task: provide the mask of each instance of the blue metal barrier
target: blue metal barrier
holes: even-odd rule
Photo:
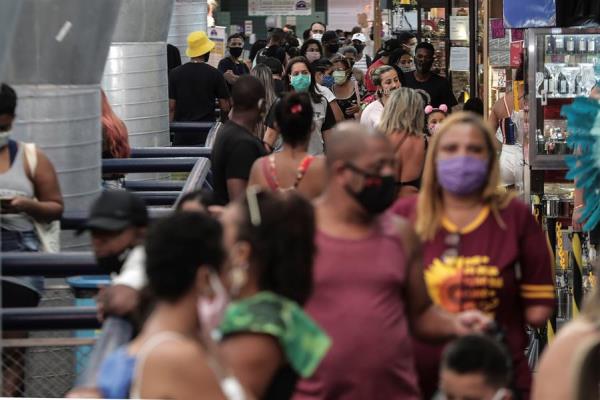
[[[200,131],[204,131],[208,133],[215,124],[215,122],[178,122],[174,121],[170,123],[169,128],[171,132],[183,133],[190,132],[196,133]]]
[[[167,157],[171,158],[176,157],[203,157],[210,158],[212,150],[211,148],[203,147],[140,147],[131,149],[131,158],[158,158]]]
[[[137,181],[129,181],[125,180],[123,187],[128,190],[137,192],[152,191],[181,191],[185,185],[185,181],[171,181],[159,180]]]
[[[171,122],[170,127],[172,146],[181,146],[200,145],[205,144],[210,131],[215,124],[211,122]]]
[[[0,310],[2,321],[2,328],[4,331],[19,330],[63,330],[86,329],[98,329],[101,325],[97,318],[97,311],[96,307],[33,307],[31,308],[4,308]]]
[[[107,273],[97,266],[95,256],[90,252],[41,253],[35,253],[7,252],[2,254],[2,274],[5,276],[43,276],[49,278],[64,277],[80,275],[101,275]]]
[[[144,200],[147,205],[152,206],[172,206],[180,195],[181,191],[143,191],[135,193]]]
[[[102,164],[102,173],[107,174],[118,173],[116,174],[133,173],[173,172],[190,172],[199,158],[183,157],[180,158],[139,158],[117,159],[103,159]]]

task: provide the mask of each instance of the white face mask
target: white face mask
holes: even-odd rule
[[[504,400],[510,393],[507,389],[503,388],[499,389],[498,390],[491,399],[492,400]],[[447,397],[443,392],[435,397],[436,400],[447,400]]]
[[[503,388],[502,388],[498,390],[493,397],[492,400],[504,400],[510,393],[507,389]]]
[[[390,88],[383,89],[381,92],[382,95],[387,96],[391,95],[393,91],[397,90],[400,87],[388,87]]]
[[[416,70],[414,63],[409,64],[411,65],[401,66],[400,67],[403,73],[408,73],[412,72]]]
[[[8,143],[11,135],[11,130],[7,131],[0,132],[0,148],[2,148],[9,144]]]
[[[320,42],[321,42],[321,41],[323,34],[317,33],[316,34],[312,34],[312,38]]]
[[[229,302],[229,297],[226,290],[217,274],[215,272],[211,272],[210,278],[210,285],[214,295],[213,299],[208,299],[204,297],[200,297],[198,301],[198,314],[202,327],[206,332],[211,333],[217,329],[222,319]]]

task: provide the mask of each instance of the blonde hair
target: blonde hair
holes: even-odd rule
[[[443,208],[442,189],[438,181],[436,170],[436,157],[438,152],[440,140],[455,124],[468,124],[474,126],[482,135],[486,143],[489,156],[489,165],[487,183],[481,194],[482,202],[489,206],[499,225],[505,229],[505,225],[500,216],[500,210],[506,207],[514,195],[509,192],[499,190],[500,176],[500,170],[497,153],[497,141],[491,129],[480,116],[470,112],[460,112],[452,115],[442,122],[437,132],[431,139],[426,157],[422,180],[422,185],[418,197],[415,230],[423,241],[432,240],[440,227],[443,214]]]
[[[391,71],[396,71],[393,67],[386,65],[383,66],[378,68],[374,71],[372,72],[371,77],[372,81],[375,86],[381,86],[382,84],[382,79],[381,81],[382,75],[383,75]]]
[[[600,335],[596,334],[591,338],[584,340],[583,344],[579,344],[575,351],[575,355],[573,363],[573,368],[571,372],[571,379],[572,385],[571,387],[572,399],[579,400],[597,400],[599,395],[600,371]]]
[[[387,135],[397,132],[405,132],[411,135],[416,135],[423,134],[425,125],[424,102],[421,96],[414,90],[409,88],[401,87],[398,89],[394,90],[392,94],[386,103],[380,124],[379,129]]]

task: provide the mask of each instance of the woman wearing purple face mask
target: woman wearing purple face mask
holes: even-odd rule
[[[313,260],[316,250],[314,245],[315,219],[312,205],[296,192],[277,193],[269,192],[257,192],[256,187],[250,187],[246,198],[230,204],[225,210],[221,218],[225,233],[225,243],[229,251],[229,266],[225,272],[227,286],[232,296],[232,301],[219,328],[223,337],[220,346],[225,357],[244,386],[258,399],[289,399],[293,393],[297,378],[311,376],[331,346],[331,340],[302,309],[312,290]]]
[[[424,245],[424,277],[432,300],[450,312],[478,309],[492,316],[504,331],[515,369],[515,386],[525,400],[529,397],[531,374],[523,351],[527,345],[526,326],[541,327],[551,315],[554,307],[554,289],[550,255],[544,234],[527,207],[509,193],[498,190],[500,176],[495,137],[480,117],[469,113],[457,113],[447,118],[437,130],[430,143],[425,164],[421,189],[418,196],[401,200],[393,207],[393,211],[414,221],[416,230]],[[434,346],[415,341],[416,353],[421,355],[416,361],[423,398],[430,398],[435,393],[440,356],[443,345]]]

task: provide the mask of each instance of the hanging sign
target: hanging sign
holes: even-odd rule
[[[248,0],[248,16],[267,16],[274,15],[279,16],[286,15],[292,15],[296,16],[301,15],[311,15],[312,11],[312,0]]]
[[[449,71],[469,71],[470,67],[469,58],[469,47],[451,47],[450,56],[450,60]]]
[[[500,18],[496,19],[492,19],[490,20],[491,32],[492,33],[491,38],[493,39],[497,39],[504,38],[505,36],[505,31],[503,22],[504,21]]]
[[[469,41],[469,16],[450,16],[450,41]]]
[[[510,66],[514,68],[518,68],[521,64],[522,60],[523,45],[523,41],[519,41],[515,42],[511,42],[510,47]]]
[[[497,88],[505,88],[506,84],[506,70],[502,69],[492,69],[492,87]]]
[[[220,60],[224,58],[225,54],[226,46],[226,41],[227,37],[226,32],[226,28],[221,26],[217,26],[209,28],[209,37],[211,41],[215,42],[215,48],[211,51],[208,64],[216,68],[217,68]]]
[[[244,26],[244,31],[246,35],[249,35],[253,33],[253,21],[251,20],[246,20]]]
[[[524,40],[524,29],[511,29],[511,40],[514,41],[520,41]]]

